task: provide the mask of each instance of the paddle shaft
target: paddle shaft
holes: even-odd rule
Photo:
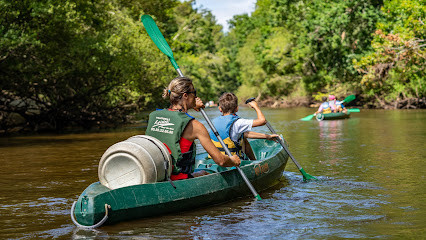
[[[208,116],[205,112],[203,108],[200,108],[201,113],[208,124],[224,149],[226,154],[230,157],[232,157],[232,155],[229,149],[220,136],[220,135],[216,129]],[[260,196],[252,185],[249,180],[239,166],[236,166],[236,168],[252,193],[257,200],[261,200]],[[184,77],[184,76],[178,67],[177,70],[176,68],[177,72],[178,72],[179,76]]]
[[[146,30],[151,39],[160,50],[167,56],[180,77],[184,77],[184,76],[174,58],[173,53],[170,47],[161,32],[158,28],[154,20],[148,15],[142,15],[141,20],[144,24]],[[228,156],[231,157],[233,156],[219,135],[217,131],[208,117],[203,108],[201,108],[200,111],[212,130],[219,140]],[[237,166],[237,169],[245,182],[257,200],[261,200],[260,195],[256,191],[242,170]]]
[[[281,138],[278,138],[278,140],[281,145],[289,155],[292,160],[295,164],[299,170],[303,168],[300,165],[295,159],[288,149],[286,145]],[[269,122],[266,122],[266,125],[268,128],[273,134],[277,134]]]
[[[304,181],[311,180],[309,179],[313,179],[317,180],[316,178],[306,173],[299,163],[296,160],[290,152],[283,140],[280,138],[278,138],[278,141],[290,157],[297,167],[302,174],[303,176]],[[266,125],[268,128],[273,134],[277,134],[273,128],[268,121],[266,121]],[[252,97],[252,98],[247,99],[245,103],[247,104],[250,102],[255,100],[256,99]]]
[[[215,135],[224,149],[226,153],[229,157],[232,157],[232,155],[229,149],[226,144],[225,144],[211,121],[205,112],[203,108],[200,109],[203,116],[212,130]],[[252,193],[255,197],[257,200],[261,200],[261,198],[252,185],[249,180],[239,166],[236,166],[236,168],[247,185]]]
[[[278,138],[278,140],[281,145],[289,155],[290,157],[296,165],[297,166],[299,170],[303,169],[300,165],[295,159],[288,149],[286,145],[281,138]],[[266,125],[268,128],[273,134],[277,134],[276,132],[268,121],[266,121]],[[256,100],[253,97],[246,100],[246,104],[248,104],[250,102]]]

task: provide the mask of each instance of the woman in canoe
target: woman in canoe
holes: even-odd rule
[[[198,139],[203,147],[218,165],[224,167],[240,166],[240,159],[236,154],[231,157],[221,154],[212,142],[205,126],[191,116],[187,114],[187,110],[193,109],[197,111],[205,106],[200,98],[196,96],[196,91],[190,79],[185,77],[179,77],[172,80],[168,86],[164,91],[163,96],[164,99],[169,99],[170,103],[170,108],[155,111],[150,114],[146,134],[155,137],[165,144],[171,154],[173,161],[171,180],[177,180],[190,178],[208,174],[204,171],[194,172],[196,151],[194,140]]]

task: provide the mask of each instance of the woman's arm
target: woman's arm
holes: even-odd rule
[[[185,129],[183,135],[186,139],[191,140],[185,137],[187,129],[192,132],[193,139],[198,139],[203,147],[218,165],[224,167],[231,167],[240,165],[240,159],[236,154],[230,157],[221,153],[213,143],[207,130],[203,124],[196,120],[192,120]]]

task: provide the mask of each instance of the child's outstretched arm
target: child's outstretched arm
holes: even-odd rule
[[[249,131],[248,131],[244,133],[244,137],[246,138],[259,139],[266,139],[270,140],[279,141],[276,139],[281,137],[280,136],[276,134],[267,134],[255,132]]]
[[[255,119],[254,118],[252,127],[255,127],[265,125],[266,123],[267,122],[265,117],[259,107],[256,101],[252,101],[247,104],[254,109],[256,111],[257,115],[257,119]]]

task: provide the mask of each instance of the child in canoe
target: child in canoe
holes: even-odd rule
[[[347,113],[347,110],[343,104],[344,102],[343,98],[341,101],[336,101],[336,111],[339,112]]]
[[[333,112],[337,111],[336,110],[335,105],[333,105],[329,103],[331,102],[327,101],[327,97],[323,96],[322,99],[323,103],[320,106],[318,110],[319,111],[316,111],[314,115],[321,113],[325,114]],[[331,94],[330,96],[332,96]]]
[[[229,149],[232,154],[236,154],[241,157],[243,151],[250,160],[256,160],[246,139],[248,138],[272,140],[280,136],[276,134],[270,135],[251,131],[253,127],[261,126],[266,124],[266,120],[257,103],[253,100],[247,104],[257,112],[257,119],[245,119],[241,118],[236,114],[238,111],[238,98],[232,93],[227,92],[221,95],[219,99],[219,111],[223,114],[212,121],[220,136]],[[219,150],[225,154],[222,146],[214,133],[210,129],[209,134],[214,144]]]
[[[337,112],[337,110],[336,97],[333,95],[329,95],[328,97],[329,101],[329,104],[332,110],[332,112]]]

